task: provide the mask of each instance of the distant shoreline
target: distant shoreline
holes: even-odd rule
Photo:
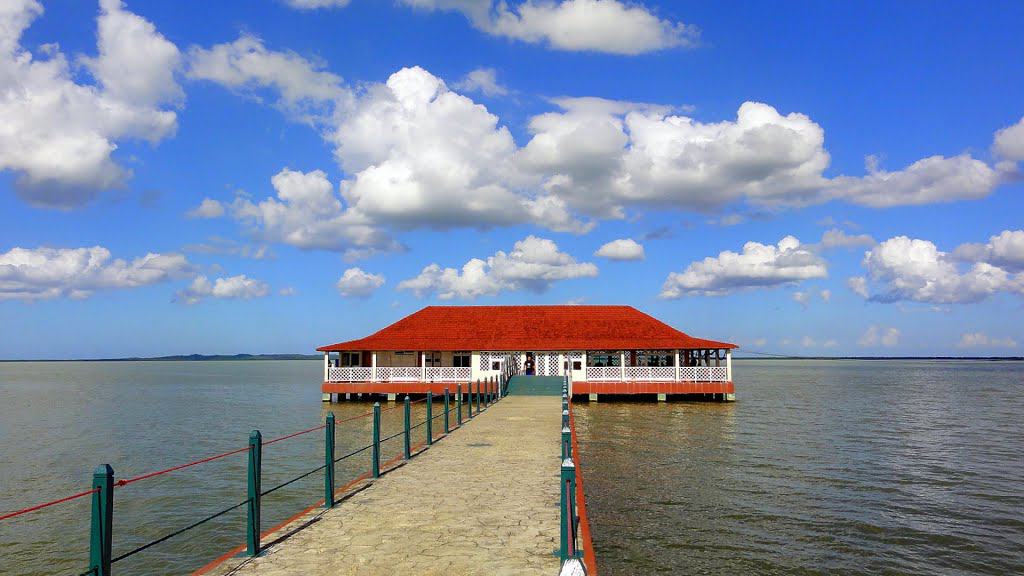
[[[0,362],[141,362],[164,361],[259,361],[282,360],[320,360],[324,357],[320,354],[251,354],[217,355],[190,354],[155,357],[95,358],[77,359],[0,359]],[[797,356],[772,355],[774,356],[737,356],[732,359],[736,361],[759,360],[964,360],[987,361],[1024,361],[1023,356],[992,356],[988,357],[976,356]]]
[[[124,362],[137,361],[141,362],[150,361],[254,361],[277,360],[322,360],[323,356],[319,354],[252,354],[214,355],[192,354],[188,355],[175,355],[155,357],[92,358],[80,359],[2,359],[0,362]]]

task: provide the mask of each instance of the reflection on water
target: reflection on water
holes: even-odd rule
[[[741,361],[736,364],[739,400],[736,404],[682,403],[577,403],[577,419],[594,544],[603,574],[795,574],[1024,573],[1024,366],[1018,363],[902,361]]]
[[[253,362],[0,363],[0,486],[0,511],[12,510],[88,488],[95,465],[109,461],[118,478],[126,478],[246,445],[250,429],[259,428],[265,440],[321,424],[330,408],[339,420],[368,411],[370,403],[358,402],[322,405],[317,384],[322,365],[319,361]],[[115,489],[114,538],[115,556],[246,499],[245,453]],[[88,553],[89,499],[81,499],[0,523],[0,573],[22,575],[77,574],[85,569]],[[118,574],[159,574],[188,573],[244,541],[245,507],[116,564]],[[267,489],[323,464],[323,432],[315,432],[264,447],[262,486]],[[323,498],[323,474],[315,474],[263,498],[263,524],[266,529]],[[337,424],[336,455],[341,456],[369,443],[372,427],[369,417]],[[370,468],[368,451],[336,465],[338,486]],[[382,437],[402,429],[402,409],[382,414]],[[382,456],[389,459],[402,453],[401,437],[383,444]],[[423,418],[423,403],[414,406],[413,418]]]

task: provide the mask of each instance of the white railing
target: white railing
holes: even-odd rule
[[[586,381],[621,381],[622,377],[621,368],[616,366],[606,367],[600,367],[588,366],[586,370]]]
[[[415,382],[424,381],[445,382],[456,382],[469,381],[472,375],[470,367],[429,367],[425,369],[420,367],[383,367],[379,366],[375,368],[367,367],[328,367],[327,382]]]
[[[371,380],[371,368],[367,367],[328,367],[327,381],[332,382],[363,382]]]
[[[650,367],[632,366],[626,368],[626,377],[627,381],[675,381],[675,367]]]
[[[691,366],[689,367],[680,367],[680,381],[709,382],[727,381],[727,367],[703,367],[699,366],[695,367]]]
[[[471,378],[471,367],[428,367],[426,370],[426,380],[435,382],[440,381],[444,382],[467,381]]]
[[[403,382],[420,381],[422,377],[422,369],[418,367],[383,367],[379,366],[375,368],[375,374],[374,381],[387,382]]]
[[[676,367],[649,367],[635,366],[625,368],[625,381],[657,382],[662,381],[676,381]],[[691,382],[724,382],[728,380],[727,367],[680,367],[678,381]],[[586,380],[594,382],[609,381],[623,381],[621,367],[595,367],[591,366],[586,368]]]

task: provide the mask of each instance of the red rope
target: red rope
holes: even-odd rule
[[[165,474],[197,465],[213,461],[236,454],[248,451],[249,447],[246,447],[233,450],[216,455],[166,469],[148,473],[138,476],[132,478],[119,480],[115,482],[115,487],[121,487],[135,482]]]
[[[301,431],[290,434],[263,442],[263,446],[267,446],[275,443],[281,441],[305,434],[326,428],[326,425],[321,425],[316,427]]]
[[[100,488],[93,488],[93,489],[68,496],[63,498],[40,504],[12,512],[6,513],[0,516],[0,520],[11,518],[30,512],[38,510],[82,497],[98,492]]]
[[[249,446],[241,448],[175,466],[126,479],[122,479],[115,482],[115,487],[122,487],[143,480],[155,477],[201,464],[207,463],[240,453],[248,451]],[[56,500],[44,503],[16,511],[0,515],[0,521],[10,518],[89,495],[100,490],[96,488]],[[262,444],[265,446],[291,438],[326,428],[326,424],[266,441]],[[373,411],[353,416],[339,421],[341,423],[372,415]],[[380,411],[383,412],[395,409],[397,405]]]

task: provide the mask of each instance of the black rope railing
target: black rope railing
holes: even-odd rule
[[[429,425],[442,418],[449,418],[454,410],[445,402],[446,410],[440,410],[416,424],[407,427],[376,442],[359,447],[339,457],[328,456],[325,463],[266,490],[252,489],[252,476],[250,476],[250,497],[232,506],[220,510],[115,557],[110,554],[108,542],[106,562],[93,560],[96,564],[77,576],[105,576],[110,574],[110,565],[129,558],[172,539],[240,508],[250,505],[250,517],[254,506],[258,510],[260,498],[274,493],[292,484],[324,471],[330,466],[329,477],[333,479],[333,464],[359,455],[385,442],[407,435],[411,430]],[[333,414],[328,417],[328,425],[323,425],[263,442],[258,432],[251,434],[249,447],[239,449],[130,479],[114,482],[113,471],[107,466],[106,476],[94,474],[94,482],[101,480],[104,484],[94,484],[94,488],[85,495],[94,494],[94,515],[98,513],[96,509],[96,502],[104,502],[111,497],[106,490],[127,485],[131,483],[248,451],[250,460],[250,474],[252,474],[253,458],[256,457],[255,474],[259,479],[263,447],[278,442],[327,428],[327,441],[331,447],[337,439]],[[379,429],[379,414],[384,411],[393,410],[398,406],[381,411],[377,406],[374,411],[343,420],[344,422],[373,414],[375,429]],[[435,402],[450,401],[456,394],[451,393],[433,398]],[[466,404],[483,401],[471,392],[467,395]],[[415,404],[428,400],[424,398],[410,403]],[[259,550],[259,538],[256,534],[256,549]],[[503,397],[502,395],[492,399],[491,403]],[[111,540],[108,533],[105,541]],[[328,486],[334,486],[331,479]],[[333,455],[333,447],[329,450]],[[250,541],[250,555],[252,550]]]
[[[241,507],[249,503],[249,498],[235,505],[217,512],[189,525],[134,549],[121,555],[111,559],[111,563],[115,563],[166,541],[187,531],[195,528],[225,514]],[[96,569],[92,569],[85,574],[95,573]]]
[[[326,468],[326,464],[325,464],[282,483],[261,493],[260,496],[265,496],[270,494],[293,483],[305,478]]]

